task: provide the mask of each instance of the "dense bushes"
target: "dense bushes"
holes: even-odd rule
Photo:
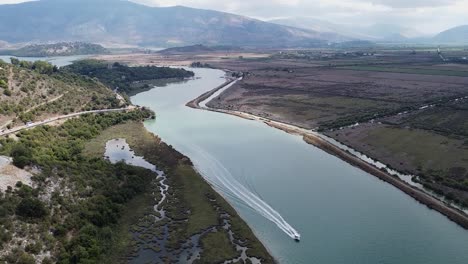
[[[11,58],[11,63],[16,66],[27,69],[33,70],[41,74],[47,74],[49,75],[53,73],[58,71],[58,68],[50,63],[49,63],[45,61],[41,61],[39,60],[34,62],[26,61],[21,61],[16,58]]]
[[[146,66],[142,67],[129,67],[118,63],[110,64],[101,61],[93,60],[83,60],[75,62],[71,65],[64,67],[64,71],[76,73],[98,79],[112,89],[119,89],[119,90],[127,93],[132,90],[131,84],[138,81],[174,78],[185,78],[194,76],[193,72],[182,69],[178,69],[167,67]]]
[[[12,94],[11,90],[7,89],[4,89],[3,94],[7,96],[12,96]]]
[[[23,168],[31,163],[32,159],[32,155],[31,150],[27,148],[24,144],[16,144],[13,148],[10,154],[10,155],[13,159],[13,164],[19,168]]]
[[[156,176],[149,170],[120,163],[114,165],[102,159],[88,158],[81,154],[85,142],[96,136],[103,130],[113,125],[132,120],[139,120],[152,116],[151,112],[143,110],[130,111],[132,112],[89,115],[68,121],[60,127],[44,126],[22,132],[18,135],[19,141],[4,139],[0,140],[2,147],[1,154],[12,155],[19,165],[31,164],[40,168],[41,174],[35,176],[37,189],[18,183],[15,190],[8,191],[7,195],[0,196],[0,222],[2,226],[11,220],[11,214],[19,216],[18,221],[37,223],[44,231],[37,241],[30,241],[26,249],[29,253],[22,252],[12,253],[5,258],[22,258],[26,261],[43,246],[52,251],[53,263],[98,263],[100,259],[109,249],[114,239],[116,227],[126,203],[139,194],[143,193],[151,187],[151,182]],[[46,192],[46,186],[51,179],[60,180],[65,184],[60,190],[52,193],[49,201],[39,197]],[[10,241],[12,232],[2,228],[0,230],[0,242]],[[24,230],[30,226],[23,225],[21,232],[38,232],[33,230]],[[42,240],[49,242],[42,245],[36,243]],[[10,225],[10,230],[16,225]]]
[[[18,205],[16,209],[16,214],[23,217],[30,218],[41,218],[45,217],[48,213],[48,212],[43,203],[39,200],[35,198],[31,198],[29,197],[24,199],[18,204]]]

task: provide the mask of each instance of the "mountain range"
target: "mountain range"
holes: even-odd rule
[[[349,39],[334,33],[325,33],[275,24],[228,13],[177,6],[173,7],[151,7],[123,0],[41,0],[16,4],[0,5],[0,39],[11,43],[32,42],[45,42],[80,41],[111,45],[116,44],[125,45],[161,47],[179,46],[196,44],[265,47],[315,46]]]
[[[178,6],[170,7],[151,7],[126,0],[40,0],[16,4],[0,5],[0,48],[6,48],[16,44],[67,42],[77,41],[102,44],[107,47],[173,47],[200,44],[207,46],[230,46],[266,48],[308,47],[327,46],[331,43],[336,43],[360,40],[389,43],[428,43],[453,44],[468,43],[468,26],[462,26],[445,31],[434,37],[426,36],[416,30],[406,27],[388,24],[378,24],[367,26],[353,26],[336,24],[314,18],[302,17],[263,21],[229,13]]]
[[[367,26],[345,25],[332,23],[327,21],[309,17],[295,17],[293,18],[286,18],[270,20],[268,21],[272,23],[311,30],[324,33],[327,32],[331,32],[352,38],[385,43],[418,43],[441,44],[468,44],[468,25],[455,27],[442,32],[434,36],[429,36],[422,33],[415,29],[408,27],[392,24],[375,24]]]
[[[452,43],[464,44],[468,43],[468,25],[464,25],[456,27],[455,27],[440,33],[434,37],[434,40],[439,42]]]

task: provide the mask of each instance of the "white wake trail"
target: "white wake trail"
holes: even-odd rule
[[[231,197],[237,198],[236,200],[241,202],[278,226],[285,233],[292,238],[296,238],[299,234],[290,224],[286,222],[282,216],[268,204],[241,184],[237,181],[229,171],[215,158],[211,155],[195,145],[191,145],[190,148],[196,152],[198,157],[203,158],[204,162],[208,165],[203,169],[202,173],[209,183],[220,189]]]

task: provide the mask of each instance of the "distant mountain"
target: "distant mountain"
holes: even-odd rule
[[[424,34],[416,30],[411,28],[393,24],[374,24],[368,27],[363,27],[359,29],[362,33],[370,36],[374,37],[383,41],[396,42],[402,42],[407,41],[412,38],[423,36]]]
[[[172,7],[150,7],[123,0],[42,0],[10,5],[0,5],[0,39],[13,43],[23,42],[74,41],[81,41],[104,44],[115,44],[160,47],[180,46],[197,44],[216,45],[286,47],[295,46],[312,46],[343,39],[336,34],[316,32],[316,31],[277,25],[241,16],[221,12],[189,8],[180,6]]]
[[[341,34],[348,35],[352,35],[352,33],[345,30],[342,25],[334,24],[330,22],[314,18],[308,17],[293,17],[291,18],[285,18],[268,20],[268,22],[274,23],[276,24],[312,30],[319,32],[335,32]]]
[[[357,40],[353,41],[349,41],[337,43],[335,43],[329,46],[336,48],[368,48],[375,47],[377,44],[371,41],[361,40]]]
[[[199,44],[195,45],[186,46],[178,47],[174,47],[158,51],[158,53],[165,54],[173,54],[190,53],[211,52],[225,52],[238,51],[243,50],[239,47],[231,46],[207,46]]]
[[[0,39],[0,48],[8,48],[10,46],[9,43],[8,43],[4,41],[1,41]]]
[[[437,35],[433,38],[433,41],[438,43],[445,44],[467,44],[468,42],[468,25],[463,25],[461,26],[455,27],[442,32]]]
[[[80,42],[60,42],[62,43],[50,44],[38,44],[28,45],[19,49],[13,50],[0,50],[0,54],[4,55],[8,55],[24,57],[35,57],[58,56],[83,55],[98,54],[106,54],[110,52],[100,45]]]
[[[323,33],[330,32],[345,36],[352,38],[366,40],[384,42],[405,42],[412,38],[419,37],[423,35],[423,34],[411,28],[390,24],[376,24],[368,26],[345,25],[337,24],[322,20],[309,17],[296,17],[294,18],[290,18],[270,20],[269,22],[300,28],[312,30]]]

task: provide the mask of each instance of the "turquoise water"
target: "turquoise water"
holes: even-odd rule
[[[305,144],[300,137],[290,135],[260,123],[218,113],[192,109],[183,105],[190,100],[224,82],[221,71],[205,69],[195,69],[198,79],[156,88],[132,97],[133,103],[149,107],[157,112],[157,120],[145,123],[148,129],[191,158],[197,168],[208,178],[214,177],[215,167],[224,166],[232,177],[272,206],[284,219],[301,233],[302,239],[300,243],[295,242],[270,221],[237,199],[226,196],[247,222],[276,259],[281,263],[386,263],[437,264],[441,263],[468,264],[468,232],[455,224],[442,215],[420,204],[397,189],[354,167],[312,146]],[[219,187],[222,194],[225,188]]]
[[[224,82],[223,72],[209,69],[195,69],[198,79],[157,88],[131,97],[135,104],[147,106],[156,111],[158,116],[156,120],[147,122],[146,127],[157,134],[165,141],[191,158],[197,168],[208,178],[215,178],[214,174],[239,182],[278,211],[286,221],[302,234],[301,243],[296,243],[273,223],[248,207],[246,203],[228,195],[222,186],[218,188],[239,212],[276,259],[281,263],[341,263],[372,264],[376,263],[445,264],[468,264],[468,232],[438,213],[420,204],[397,189],[354,167],[312,146],[305,144],[300,137],[290,135],[260,123],[218,113],[192,109],[184,106],[186,102]],[[32,60],[43,59],[62,67],[82,56],[50,58],[26,58]]]

